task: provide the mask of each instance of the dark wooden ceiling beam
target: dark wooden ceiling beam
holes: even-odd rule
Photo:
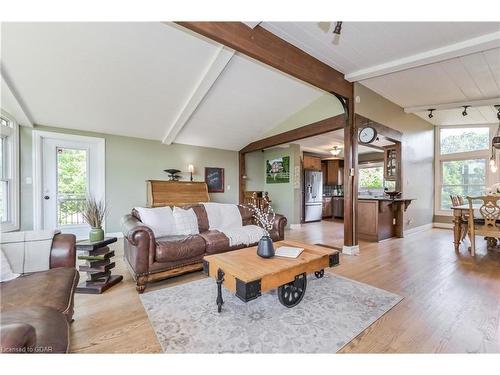
[[[302,139],[322,134],[336,130],[343,129],[345,126],[345,114],[339,115],[322,120],[282,133],[256,141],[251,143],[239,151],[243,154],[264,149],[271,147],[296,141]]]
[[[344,78],[344,74],[322,62],[263,28],[259,25],[253,29],[240,22],[175,22],[178,24],[266,64],[307,83],[331,93],[335,93],[348,99],[352,99],[353,91],[353,84]]]
[[[388,140],[394,142],[401,142],[403,137],[402,132],[396,130],[379,123],[363,116],[355,113],[355,121],[358,128],[359,129],[365,126],[371,126],[376,129],[378,134]]]

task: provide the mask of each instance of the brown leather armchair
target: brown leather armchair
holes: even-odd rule
[[[0,283],[0,293],[2,297],[0,305],[0,352],[9,353],[32,353],[36,352],[51,353],[60,353],[67,352],[69,348],[69,323],[73,320],[74,292],[80,276],[75,268],[76,259],[75,236],[70,234],[57,234],[53,238],[49,262],[50,266],[49,270],[23,275],[15,279]]]
[[[168,278],[189,272],[201,270],[203,266],[202,261],[205,255],[219,253],[244,248],[244,245],[234,246],[229,246],[229,239],[219,231],[209,229],[208,218],[204,206],[200,204],[183,207],[187,208],[193,208],[198,220],[199,235],[171,236],[156,238],[152,230],[141,222],[138,214],[135,210],[123,217],[121,223],[124,236],[124,248],[125,262],[136,282],[136,290],[140,293],[144,292],[147,283]],[[284,240],[284,231],[287,221],[286,217],[276,214],[273,228],[270,232],[273,241]],[[252,211],[244,206],[238,206],[243,220],[243,225],[255,224]]]

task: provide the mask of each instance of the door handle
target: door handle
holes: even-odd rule
[[[44,198],[45,200],[49,200],[51,198],[47,195],[45,195]]]

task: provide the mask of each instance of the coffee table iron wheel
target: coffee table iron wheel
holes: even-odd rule
[[[296,276],[293,281],[278,287],[278,298],[280,303],[284,306],[290,308],[298,305],[301,301],[305,293],[307,285],[307,273],[303,273]],[[224,302],[222,296],[222,284],[224,281],[224,272],[219,269],[216,281],[217,285],[217,294],[216,303],[218,308],[218,312],[220,313]],[[315,277],[319,279],[324,276],[324,269],[314,272]]]

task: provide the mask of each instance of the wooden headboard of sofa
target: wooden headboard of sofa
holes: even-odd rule
[[[153,180],[147,180],[147,203],[148,207],[173,206],[179,206],[198,203],[201,202],[207,202],[210,200],[208,192],[208,188],[206,182],[201,182]]]

